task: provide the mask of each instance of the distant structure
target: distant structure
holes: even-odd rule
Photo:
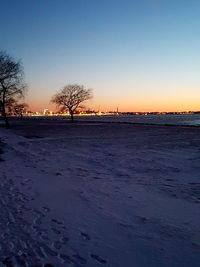
[[[116,115],[119,115],[118,106],[117,109]]]
[[[49,114],[49,110],[48,109],[44,109],[43,111],[43,115],[48,115]]]
[[[102,113],[100,109],[100,105],[98,108],[98,112],[97,110],[96,115],[97,115],[101,116],[102,114]]]

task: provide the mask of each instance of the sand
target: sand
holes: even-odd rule
[[[101,123],[78,123],[73,125],[51,121],[36,122],[26,121],[19,126],[15,125],[11,130],[0,129],[0,139],[3,144],[0,165],[0,206],[1,210],[0,223],[1,248],[0,255],[2,266],[6,266],[6,262],[10,261],[13,266],[42,266],[46,263],[50,263],[56,266],[81,266],[94,267],[98,266],[119,267],[144,267],[148,266],[193,267],[199,266],[200,254],[200,128],[134,125]]]

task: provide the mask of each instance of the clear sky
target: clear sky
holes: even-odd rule
[[[1,7],[0,24],[0,50],[5,50],[16,59],[22,59],[26,76],[26,81],[29,85],[29,91],[26,100],[34,111],[46,108],[52,109],[50,102],[51,96],[64,85],[70,83],[79,83],[94,89],[94,98],[87,105],[93,108],[104,110],[115,110],[118,106],[120,111],[145,111],[200,110],[200,0],[194,0],[16,0],[0,0]]]

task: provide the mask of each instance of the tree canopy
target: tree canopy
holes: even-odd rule
[[[9,125],[7,117],[7,109],[12,101],[17,99],[23,97],[25,92],[27,88],[26,84],[24,82],[24,75],[23,68],[20,61],[16,61],[5,52],[1,50],[0,55],[0,97],[1,109],[2,117],[3,115],[5,121],[6,127],[9,127]]]
[[[75,112],[80,106],[83,102],[92,98],[92,90],[90,89],[85,88],[83,85],[74,84],[71,84],[64,86],[60,91],[54,95],[51,101],[61,108],[64,107],[68,110],[71,116],[71,120],[73,123],[74,119],[73,116]]]

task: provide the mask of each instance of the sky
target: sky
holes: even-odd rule
[[[86,104],[89,108],[107,111],[119,109],[119,111],[169,111],[200,110],[200,0],[194,0],[62,0],[0,0],[1,7],[0,26],[0,50],[5,50],[16,59],[20,59],[24,67],[26,81],[29,87],[25,100],[33,111],[38,111],[47,108],[54,111],[56,107],[50,103],[51,97],[65,85],[73,83],[77,83],[93,89],[94,98]]]

